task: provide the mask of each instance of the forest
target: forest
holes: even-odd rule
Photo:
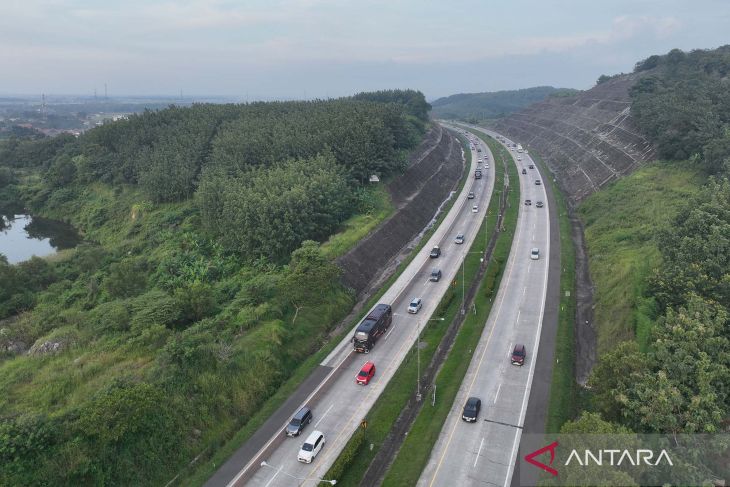
[[[640,128],[656,145],[666,166],[684,164],[694,168],[704,177],[704,184],[695,195],[679,203],[679,210],[666,225],[654,225],[649,234],[642,229],[643,222],[613,221],[606,213],[604,227],[612,229],[621,240],[632,238],[651,243],[659,252],[659,264],[649,272],[634,303],[650,322],[646,342],[634,340],[623,341],[601,356],[589,380],[587,398],[581,418],[564,424],[562,432],[665,433],[673,437],[685,433],[716,433],[726,431],[730,410],[730,184],[730,92],[727,88],[727,74],[730,70],[730,45],[715,50],[685,52],[674,50],[663,56],[653,56],[637,64],[636,72],[647,72],[632,88],[632,111]],[[700,462],[708,470],[702,473],[707,478],[722,468],[717,458],[707,457]],[[643,196],[626,194],[622,197],[642,200]],[[662,205],[662,201],[647,200],[647,204]]]
[[[551,96],[563,96],[575,94],[577,90],[561,88],[556,88],[549,86],[540,86],[525,89],[478,93],[462,93],[438,99],[432,103],[433,107],[432,113],[434,117],[446,119],[457,119],[475,123],[482,121],[506,116],[522,109],[533,103],[540,102]]]
[[[79,137],[34,138],[14,137],[0,141],[0,204],[20,204],[37,214],[70,222],[84,234],[84,244],[51,260],[35,258],[14,266],[0,257],[0,470],[0,485],[158,485],[167,483],[200,453],[204,458],[233,436],[297,369],[301,363],[324,345],[332,328],[352,309],[354,295],[338,283],[339,270],[319,246],[351,217],[369,211],[372,191],[367,182],[371,173],[387,180],[404,170],[407,154],[419,143],[427,127],[429,106],[420,92],[392,90],[333,100],[216,105],[204,104],[146,112],[90,130]]]

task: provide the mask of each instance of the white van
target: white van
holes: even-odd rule
[[[302,446],[298,454],[298,461],[305,463],[311,463],[321,450],[325,442],[325,439],[323,433],[319,431],[313,431]]]

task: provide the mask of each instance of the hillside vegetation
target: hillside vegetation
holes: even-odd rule
[[[435,118],[464,120],[473,123],[480,121],[502,117],[517,111],[533,103],[542,101],[550,96],[562,96],[575,93],[577,90],[562,88],[556,88],[548,86],[542,86],[524,89],[493,92],[457,94],[435,100],[432,104],[432,114]]]
[[[580,210],[587,224],[586,234],[597,291],[596,318],[600,325],[602,355],[589,380],[591,399],[589,408],[601,416],[587,414],[563,427],[565,432],[595,432],[598,423],[611,430],[626,430],[644,433],[711,433],[724,431],[730,412],[730,286],[730,183],[727,178],[730,167],[730,115],[726,76],[730,68],[727,46],[714,51],[672,52],[664,56],[653,56],[637,64],[637,70],[653,70],[632,89],[632,111],[636,110],[639,127],[656,142],[659,153],[675,161],[654,163],[589,198]],[[714,458],[701,458],[704,479],[722,467]]]
[[[636,338],[644,349],[647,345],[652,318],[646,315],[654,311],[653,300],[646,298],[647,280],[661,263],[661,254],[656,237],[658,230],[668,228],[679,210],[686,205],[687,199],[698,192],[704,178],[696,168],[687,167],[687,163],[652,163],[589,197],[578,209],[585,226],[585,237],[588,249],[591,275],[595,288],[595,327],[598,333],[598,353],[609,351],[619,342]]]
[[[208,454],[233,435],[326,339],[327,333],[350,310],[354,297],[338,283],[339,270],[317,244],[342,228],[351,228],[361,215],[382,207],[383,194],[361,184],[370,173],[386,178],[403,170],[406,152],[417,145],[424,132],[428,105],[418,91],[387,91],[328,101],[195,106],[144,113],[91,130],[83,136],[36,140],[13,138],[0,143],[0,194],[6,202],[19,199],[37,214],[68,220],[83,232],[87,241],[60,261],[34,259],[13,267],[0,259],[0,460],[0,485],[164,485],[198,454]]]

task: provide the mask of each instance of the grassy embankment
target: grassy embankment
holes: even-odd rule
[[[585,236],[588,249],[591,275],[595,288],[595,322],[598,334],[598,354],[611,349],[621,341],[636,339],[641,349],[646,349],[655,314],[653,301],[644,297],[647,279],[662,259],[653,237],[657,231],[666,226],[684,201],[697,192],[704,177],[685,162],[671,163],[653,163],[614,183],[589,197],[578,208],[579,214],[585,225]]]
[[[195,467],[190,467],[190,473],[182,475],[181,485],[188,486],[202,485],[213,473],[223,463],[244,443],[253,435],[256,431],[286,400],[320,363],[365,315],[395,281],[417,255],[448,213],[457,199],[452,199],[445,206],[431,230],[426,232],[416,248],[400,265],[398,269],[365,304],[360,315],[338,335],[331,337],[327,344],[303,362],[293,374],[246,424],[227,442],[219,447],[208,461]],[[386,189],[382,186],[373,192],[375,210],[369,215],[355,215],[343,224],[344,232],[335,235],[322,245],[325,254],[332,258],[345,253],[361,239],[392,214],[394,210]],[[465,149],[466,166],[470,167],[471,157],[467,143],[462,140],[462,145]],[[460,192],[467,179],[466,170],[456,191]]]

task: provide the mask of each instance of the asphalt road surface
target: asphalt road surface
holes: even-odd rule
[[[205,485],[217,487],[242,485],[265,486],[317,485],[382,392],[416,340],[420,330],[427,325],[438,303],[459,270],[463,256],[475,238],[484,237],[476,234],[485,215],[494,184],[494,167],[493,158],[485,144],[478,140],[482,153],[472,150],[472,162],[467,183],[447,216],[426,245],[381,299],[380,303],[390,303],[394,311],[393,322],[387,334],[380,338],[371,353],[366,355],[353,352],[350,340],[352,333],[348,334],[314,373],[324,377],[321,381],[311,380],[297,391],[298,400],[291,399],[277,414],[254,435],[256,441],[244,445],[211,478]],[[313,409],[313,421],[298,438],[285,438],[283,432],[287,421],[305,403]],[[310,465],[298,462],[297,454],[306,437],[314,430],[324,432],[326,442],[322,450]],[[369,386],[356,385],[354,378],[365,361],[374,361],[377,371]],[[414,296],[423,298],[423,307],[418,314],[410,315],[406,311],[409,303]],[[443,274],[440,283],[428,282],[432,267],[440,268]],[[438,259],[430,259],[428,254],[434,245],[440,245],[443,254]],[[485,177],[474,180],[474,170],[480,165]],[[453,241],[458,232],[464,234],[465,242],[460,245]],[[477,160],[487,154],[489,169]],[[475,192],[475,199],[467,200],[468,191]],[[478,205],[478,212],[472,212],[472,205]]]
[[[521,199],[517,225],[510,254],[496,299],[469,368],[428,462],[418,482],[419,486],[443,486],[510,485],[534,376],[547,293],[550,246],[549,204],[543,184],[537,185],[535,181],[544,179],[537,166],[529,170],[529,164],[534,164],[527,154],[510,151],[518,168]],[[483,403],[477,422],[467,423],[461,420],[463,407],[468,397],[479,397]],[[510,357],[516,343],[526,345],[527,356],[524,366],[511,365]],[[539,260],[531,260],[531,248],[539,248]],[[544,203],[542,209],[536,206],[537,201]],[[523,204],[526,199],[531,200],[531,205]],[[521,174],[522,168],[526,169],[527,175]]]

